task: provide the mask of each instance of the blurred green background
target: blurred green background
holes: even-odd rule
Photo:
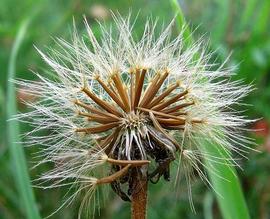
[[[253,146],[263,153],[252,152],[248,154],[249,160],[240,160],[243,171],[238,171],[251,219],[270,219],[270,138],[269,126],[270,116],[270,0],[182,0],[180,3],[187,21],[194,33],[195,39],[203,35],[209,39],[210,49],[217,52],[212,60],[221,63],[231,54],[229,65],[237,66],[235,75],[233,79],[242,79],[244,83],[251,83],[256,87],[255,91],[244,100],[248,105],[240,108],[250,118],[260,118],[251,128],[250,136],[256,138],[257,146]],[[44,50],[48,47],[54,47],[53,37],[61,37],[69,41],[72,29],[72,17],[74,17],[79,32],[84,33],[82,14],[86,16],[97,37],[100,35],[97,20],[112,23],[110,10],[127,16],[130,9],[135,17],[139,13],[134,32],[139,32],[143,29],[144,21],[147,16],[158,17],[160,26],[169,22],[174,16],[170,2],[163,0],[102,0],[98,1],[74,0],[45,1],[31,0],[0,0],[0,125],[0,218],[7,219],[26,218],[25,210],[18,191],[16,174],[7,138],[7,106],[11,100],[7,99],[8,77],[8,64],[11,58],[11,52],[16,36],[20,27],[25,20],[31,19],[23,38],[14,64],[16,77],[32,79],[30,70],[44,72],[48,69],[39,56],[33,46],[34,45]],[[180,197],[176,197],[172,184],[161,182],[156,185],[150,185],[150,191],[148,215],[149,219],[173,218],[197,219],[204,218],[211,219],[222,218],[214,193],[198,180],[193,183],[193,199],[196,210],[196,215],[190,209],[186,185],[181,185]],[[61,203],[67,188],[50,190],[34,189],[37,206],[42,217],[49,216]],[[111,192],[96,218],[129,218],[129,204],[123,202]],[[75,204],[61,210],[50,218],[77,218],[79,199]],[[23,111],[27,110],[20,99],[31,99],[18,88],[16,95],[18,110]],[[25,148],[25,153],[29,170],[32,165],[33,155],[39,149],[33,148]],[[44,166],[30,171],[30,176],[33,180],[48,167]],[[30,128],[25,125],[21,126],[22,133]]]

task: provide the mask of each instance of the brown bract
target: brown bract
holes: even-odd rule
[[[170,83],[166,81],[170,72],[167,70],[154,72],[150,69],[140,69],[138,68],[126,74],[115,72],[110,76],[109,81],[105,81],[100,77],[96,75],[94,79],[108,96],[110,100],[102,98],[87,87],[82,87],[81,92],[90,99],[91,105],[78,100],[74,101],[80,111],[76,112],[79,116],[87,118],[90,127],[78,127],[75,132],[82,132],[88,134],[102,134],[102,137],[97,139],[97,146],[103,149],[108,157],[108,161],[112,166],[112,170],[113,174],[98,180],[98,184],[110,183],[114,191],[124,200],[129,200],[129,194],[135,199],[142,196],[137,194],[138,184],[133,179],[144,182],[143,191],[147,186],[148,179],[155,184],[162,175],[165,180],[170,180],[170,173],[169,168],[170,164],[175,158],[175,152],[179,151],[181,154],[181,147],[170,132],[175,131],[183,130],[187,120],[187,115],[186,108],[194,105],[194,101],[187,100],[188,90],[182,87],[180,82],[177,81]],[[150,160],[155,160],[156,165],[155,169],[152,173],[148,173],[148,167]],[[128,194],[122,191],[121,184],[129,184]],[[197,123],[203,122],[195,118],[192,122]]]
[[[110,97],[112,101],[106,101],[97,96],[94,92],[85,87],[81,89],[97,106],[91,106],[78,100],[74,103],[90,113],[85,113],[80,111],[77,113],[81,116],[87,117],[88,120],[96,123],[92,126],[88,127],[78,128],[76,132],[85,132],[90,134],[101,133],[126,125],[133,122],[133,120],[148,120],[150,125],[155,125],[153,119],[157,121],[162,129],[169,130],[178,130],[182,124],[183,127],[186,121],[185,117],[186,115],[185,108],[194,104],[193,100],[188,102],[185,98],[189,91],[181,87],[180,83],[177,82],[170,84],[164,90],[164,83],[169,74],[170,73],[166,70],[162,73],[158,72],[145,84],[146,69],[138,69],[130,72],[130,81],[129,85],[125,84],[121,76],[118,72],[112,74],[111,78],[113,82],[110,84],[105,82],[99,77],[95,78],[101,86]],[[154,118],[151,118],[150,113],[154,113]],[[98,123],[103,125],[95,124]]]

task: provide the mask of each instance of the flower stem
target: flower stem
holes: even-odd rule
[[[131,201],[131,218],[134,219],[145,219],[146,217],[147,198],[147,194],[148,186],[147,176],[143,176],[143,175],[140,170],[141,169],[136,169],[138,170],[134,171],[133,178],[133,191]]]

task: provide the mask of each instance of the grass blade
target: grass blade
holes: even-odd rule
[[[240,183],[233,166],[222,164],[205,159],[205,164],[210,167],[208,172],[208,174],[214,189],[218,193],[217,198],[219,205],[220,209],[224,219],[248,219],[250,218],[243,194],[242,192]],[[200,149],[202,150],[203,154],[210,154],[213,156],[222,158],[227,159],[226,153],[221,153],[222,149],[215,145],[211,145],[211,144],[205,141],[204,147]],[[179,20],[178,25],[185,25],[184,21],[185,21],[182,10],[180,6],[177,2],[177,0],[171,0],[171,2],[174,6],[175,13],[177,8],[178,12],[178,16],[183,16],[183,17],[178,19]],[[216,174],[211,171],[210,170],[214,168],[217,172],[221,173],[223,177],[227,180],[217,177]],[[181,26],[178,27],[181,29]],[[188,29],[188,27],[185,28]]]
[[[204,211],[204,218],[207,219],[211,219],[215,218],[213,216],[213,211],[214,197],[213,193],[210,191],[205,194],[203,207]]]
[[[219,47],[222,42],[223,41],[224,41],[226,36],[226,32],[230,31],[229,30],[228,24],[229,25],[231,26],[230,21],[230,17],[231,17],[229,12],[231,11],[230,7],[233,7],[230,5],[234,4],[230,1],[217,1],[219,0],[216,1],[217,7],[217,13],[215,14],[219,15],[215,18],[215,22],[212,29],[211,30],[211,44],[214,46]]]
[[[180,6],[178,2],[178,0],[171,0],[170,3],[171,1],[172,8],[174,12],[176,17],[176,21],[177,27],[179,31],[182,31],[182,28],[185,27],[184,29],[183,36],[185,40],[185,42],[187,46],[192,44],[192,41],[190,29],[189,29],[184,16]]]
[[[256,1],[258,0],[247,0],[245,3],[244,11],[241,16],[239,29],[241,30],[241,31],[245,29],[250,22],[251,21],[250,18],[253,18],[253,14],[255,10],[255,6],[256,7],[258,2]]]
[[[268,30],[269,25],[270,9],[270,1],[265,1],[260,8],[260,13],[258,17],[257,22],[255,22],[255,24],[253,28],[253,34],[262,34],[267,32]]]
[[[216,172],[214,175],[210,170],[208,172],[211,182],[217,194],[216,196],[218,201],[218,203],[224,219],[250,219],[247,207],[241,187],[240,182],[236,174],[235,168],[226,160],[227,164],[219,163],[212,161],[208,159],[205,159],[205,164],[210,168],[215,169]],[[224,158],[224,159],[229,158],[222,148],[218,148],[217,146],[207,142],[201,150],[205,153],[207,153],[212,156]],[[218,173],[224,178],[217,177],[216,173]]]
[[[9,149],[11,157],[11,163],[13,167],[14,171],[14,181],[16,184],[19,193],[21,205],[25,212],[23,212],[28,219],[38,219],[40,218],[38,210],[35,201],[34,195],[31,184],[22,144],[17,143],[20,142],[20,133],[18,121],[12,120],[7,123],[8,137],[8,141]],[[8,82],[16,76],[15,72],[16,70],[16,60],[20,46],[24,38],[29,23],[28,19],[21,24],[14,43],[12,49],[8,67]],[[15,87],[13,83],[9,82],[7,88],[7,107],[6,111],[7,115],[7,119],[9,119],[17,113]]]

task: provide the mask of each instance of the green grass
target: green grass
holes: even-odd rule
[[[208,168],[208,174],[210,178],[213,187],[215,191],[219,206],[222,213],[224,219],[248,219],[250,218],[246,203],[245,201],[240,182],[234,167],[228,160],[226,163],[220,163],[214,162],[206,158],[205,159],[205,163]],[[220,148],[216,145],[206,142],[201,150],[206,153],[212,156],[224,158],[224,159],[229,158],[225,152]],[[215,172],[212,172],[211,169],[215,169]]]
[[[178,0],[171,0],[171,5],[173,10],[175,14],[176,23],[177,25],[178,31],[183,31],[183,36],[185,40],[185,45],[187,46],[192,44],[193,40],[191,36],[191,33],[183,13],[180,6],[178,2]],[[184,26],[184,30],[183,28]]]
[[[24,212],[23,213],[27,219],[38,219],[40,218],[36,203],[35,202],[34,194],[32,188],[28,171],[27,163],[25,157],[23,147],[19,142],[21,141],[20,136],[20,131],[18,121],[12,120],[13,116],[17,114],[15,85],[10,81],[16,77],[16,60],[19,50],[27,31],[29,20],[22,21],[22,23],[18,31],[14,44],[13,44],[8,66],[7,105],[7,110],[6,108],[7,115],[7,119],[12,119],[7,123],[8,131],[8,142],[11,158],[10,162],[13,170],[14,179],[19,195],[20,202],[21,208]]]

